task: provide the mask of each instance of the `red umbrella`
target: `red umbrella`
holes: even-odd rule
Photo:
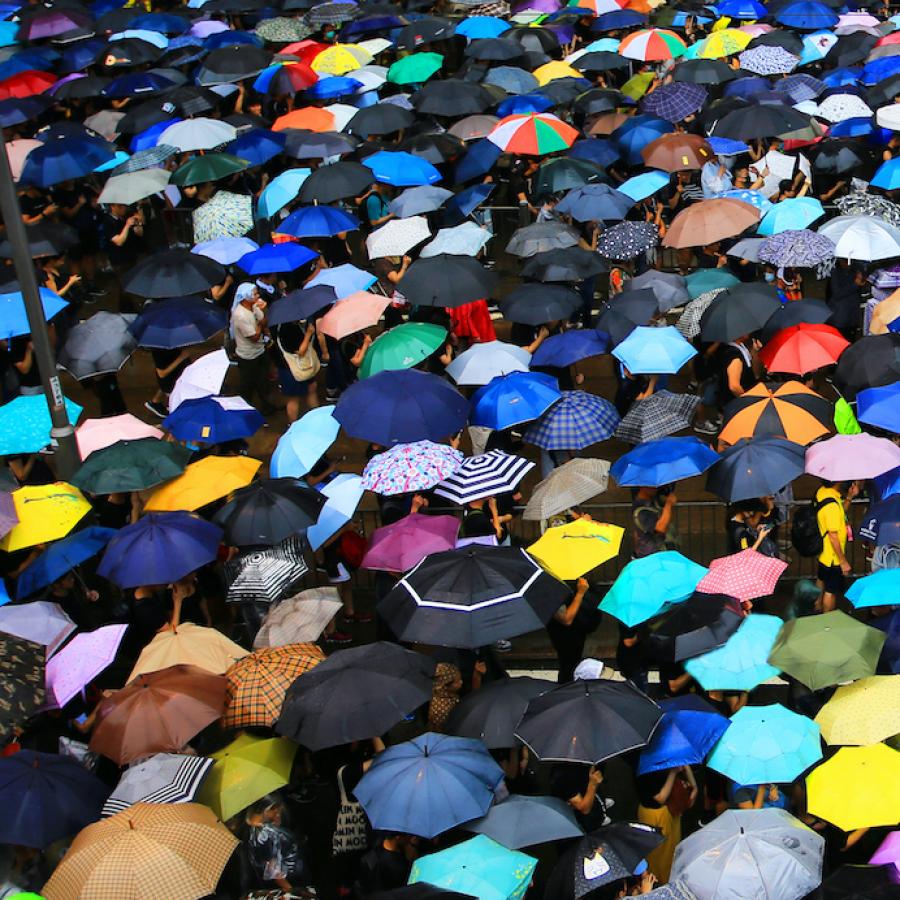
[[[21,98],[32,96],[43,92],[57,81],[56,77],[49,73],[36,70],[24,70],[0,82],[0,99]]]
[[[835,364],[849,343],[837,329],[827,324],[800,323],[780,330],[774,336],[761,350],[759,356],[768,371],[778,373],[789,373],[801,375]]]
[[[742,601],[747,601],[772,594],[779,578],[787,567],[787,563],[777,558],[767,556],[755,550],[749,548],[736,554],[711,560],[709,573],[699,582],[696,588],[697,592],[728,595]]]

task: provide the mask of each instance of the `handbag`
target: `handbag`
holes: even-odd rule
[[[304,354],[291,353],[285,350],[282,345],[279,338],[277,343],[292,376],[297,382],[307,382],[317,375],[321,367],[320,361],[311,340]]]
[[[340,803],[332,840],[332,855],[357,851],[364,851],[368,846],[368,823],[362,807],[358,801],[349,799],[343,781],[343,776],[346,766],[342,766],[338,771],[337,778],[340,796]]]

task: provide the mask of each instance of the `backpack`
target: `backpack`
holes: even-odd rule
[[[817,517],[819,511],[830,503],[836,503],[833,497],[829,497],[819,502],[813,500],[795,511],[791,526],[791,543],[800,555],[804,557],[814,557],[819,555],[823,548],[823,535],[819,528]]]

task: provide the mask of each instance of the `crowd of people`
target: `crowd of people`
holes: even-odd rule
[[[632,896],[717,900],[900,896],[900,623],[892,599],[900,589],[900,103],[900,16],[880,0],[560,1],[325,2],[12,0],[0,17],[0,121],[27,247],[7,221],[1,246],[0,571],[0,898],[286,898],[554,900]],[[67,410],[81,463],[70,468],[47,404]],[[32,335],[46,331],[61,373],[41,371]],[[33,269],[46,323],[25,314]]]

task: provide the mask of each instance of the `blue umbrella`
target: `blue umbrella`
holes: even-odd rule
[[[265,421],[263,416],[253,407],[238,407],[231,405],[225,407],[213,397],[203,397],[183,400],[163,421],[163,427],[179,440],[198,443],[217,444],[249,437],[263,427]]]
[[[578,450],[611,437],[619,425],[619,417],[614,405],[605,399],[583,391],[564,391],[560,400],[527,428],[523,435],[523,439],[546,450]]]
[[[686,362],[696,355],[697,351],[681,334],[674,326],[659,327],[645,326],[637,326],[627,337],[612,350],[612,354],[633,374],[673,374],[679,371]]]
[[[251,166],[262,165],[269,161],[283,151],[287,138],[285,132],[275,132],[261,128],[255,128],[240,135],[225,147],[225,151],[247,161]]]
[[[110,541],[97,570],[98,574],[124,589],[148,585],[164,585],[177,581],[216,559],[223,532],[217,526],[184,512],[147,513],[135,523],[120,530]]]
[[[900,493],[900,466],[881,475],[877,476],[873,479],[879,495],[883,499],[898,493]]]
[[[292,242],[285,242],[276,244],[265,244],[241,257],[236,264],[251,276],[275,273],[291,272],[317,258],[318,254],[303,245]]]
[[[154,93],[172,88],[174,84],[171,80],[153,72],[136,72],[124,74],[113,79],[103,90],[103,94],[108,97],[115,98],[129,97],[141,94]]]
[[[858,529],[859,534],[862,539],[874,542],[877,547],[900,542],[900,494],[891,494],[869,508],[866,512]]]
[[[645,114],[637,114],[612,132],[611,137],[615,142],[623,156],[630,165],[640,165],[643,161],[641,150],[648,144],[662,135],[674,131],[674,125],[664,119]]]
[[[454,182],[459,183],[483,176],[492,169],[502,152],[501,148],[485,137],[469,145],[466,155],[456,165],[454,172]]]
[[[405,833],[430,838],[485,814],[493,803],[493,792],[503,780],[503,773],[482,743],[475,739],[452,737],[427,732],[412,740],[392,746],[377,756],[354,791],[374,829],[396,833]]]
[[[85,137],[50,141],[34,149],[27,155],[19,181],[23,184],[31,184],[41,187],[48,187],[66,181],[81,178],[91,173],[99,166],[113,158],[115,154],[114,148],[103,140]]]
[[[532,372],[513,372],[508,374],[494,377],[489,383],[479,388],[472,397],[470,423],[500,431],[537,418],[562,397],[556,379],[548,375]]]
[[[263,47],[264,41],[260,37],[247,31],[225,30],[210,35],[204,39],[204,48],[210,50],[242,44],[254,45],[259,47]]]
[[[184,33],[190,26],[190,21],[184,17],[172,14],[160,13],[145,13],[137,16],[128,23],[130,28],[147,30],[176,35]]]
[[[891,606],[899,604],[898,589],[900,589],[900,569],[880,569],[866,576],[856,579],[846,592],[846,596],[856,609],[884,606]]]
[[[823,74],[821,79],[826,86],[832,88],[858,84],[861,68],[856,68],[843,67],[835,69]],[[839,125],[843,125],[847,122],[855,122],[859,120],[855,119],[844,120],[844,122],[835,124],[831,129],[829,134],[833,134]],[[846,134],[840,136],[851,136]],[[869,118],[864,121],[871,121]]]
[[[634,202],[638,202],[651,196],[669,185],[671,178],[671,174],[661,171],[653,170],[639,174],[628,179],[620,185],[619,191],[631,198]]]
[[[332,237],[342,232],[353,231],[359,229],[359,221],[353,216],[343,210],[327,205],[298,207],[275,227],[277,232],[300,238],[319,238]]]
[[[610,472],[622,486],[659,486],[672,483],[704,472],[720,459],[718,454],[695,437],[667,437],[640,445],[622,456],[612,465]]]
[[[170,126],[185,121],[181,118],[177,117],[169,118],[153,125],[141,132],[134,135],[129,145],[129,150],[133,153],[157,146],[160,135]]]
[[[805,458],[805,448],[783,438],[767,436],[748,439],[743,438],[725,450],[720,460],[710,472],[707,481],[707,489],[730,502],[766,496],[780,490],[804,472]]]
[[[882,188],[886,190],[894,190],[900,187],[900,159],[891,159],[881,165],[875,173],[870,183],[874,186]]]
[[[407,186],[433,184],[441,180],[442,176],[433,164],[422,158],[403,151],[379,151],[363,159],[362,163],[373,171],[376,180],[395,186]]]
[[[355,383],[341,395],[333,414],[349,435],[387,447],[424,440],[439,441],[458,433],[465,424],[468,414],[468,404],[461,394],[438,376],[415,370],[387,370]]]
[[[601,138],[589,138],[576,141],[568,151],[566,155],[576,158],[588,160],[602,167],[609,167],[620,158],[620,153],[611,141]],[[668,183],[668,176],[665,182]]]
[[[768,15],[768,10],[756,0],[722,0],[716,5],[715,9],[719,16],[726,16],[736,19],[752,20],[761,19]]]
[[[833,10],[816,0],[798,0],[781,8],[774,16],[776,21],[791,28],[808,31],[831,28],[837,24],[839,18]]]
[[[298,322],[308,319],[316,313],[334,303],[337,298],[334,289],[325,285],[319,285],[314,287],[301,288],[292,292],[282,299],[277,301],[269,308],[267,317],[270,326],[280,325],[289,322]]]
[[[539,87],[539,83],[533,74],[521,68],[512,66],[499,66],[489,70],[484,79],[484,84],[492,84],[503,89],[507,94],[524,94],[535,90]]]
[[[0,821],[0,842],[41,849],[60,839],[71,835],[99,819],[102,806],[111,792],[108,787],[72,757],[23,749],[0,760],[0,802],[7,811]]]
[[[10,127],[37,117],[51,105],[49,98],[40,95],[23,98],[8,98],[0,101],[0,127]]]
[[[77,566],[94,556],[102,550],[115,533],[115,529],[92,526],[73,533],[62,539],[51,544],[23,570],[19,574],[16,585],[16,596],[19,600],[32,595],[53,583]]]
[[[818,199],[809,197],[799,197],[783,200],[773,205],[764,215],[757,228],[757,234],[769,236],[790,230],[801,230],[825,215],[825,211]]]
[[[31,330],[21,291],[14,291],[0,294],[0,337],[7,339],[21,335],[30,334]],[[49,320],[57,314],[68,305],[67,301],[49,289],[41,287],[39,291],[45,319]]]
[[[614,31],[645,24],[647,20],[647,16],[635,10],[623,9],[604,13],[595,19],[591,26],[591,31],[602,32]]]
[[[225,311],[201,299],[193,297],[184,297],[155,301],[149,303],[129,326],[129,331],[137,338],[139,346],[162,349],[174,349],[204,342],[218,332],[224,330],[227,324],[227,315]]]
[[[502,118],[511,115],[545,112],[554,106],[553,100],[541,94],[522,94],[509,97],[498,105],[496,114]]]
[[[893,674],[900,674],[900,610],[896,610],[888,614],[872,620],[868,623],[886,633],[886,639],[882,649],[879,664],[879,671],[886,671]]]
[[[900,382],[887,385],[864,389],[857,394],[857,421],[874,426],[895,433],[900,433],[900,386]],[[897,178],[900,179],[900,171]]]
[[[329,405],[310,410],[298,420],[291,424],[287,431],[280,437],[273,452],[270,463],[270,473],[272,477],[292,477],[299,478],[307,474],[332,445],[337,438],[340,426],[333,416],[335,407]]]
[[[641,750],[637,771],[638,775],[682,766],[701,763],[730,726],[730,721],[715,710],[709,703],[693,695],[661,700],[659,704],[663,711],[663,715],[647,746]]]
[[[864,66],[858,77],[859,82],[865,85],[874,85],[900,72],[900,58],[892,56],[872,60]]]
[[[389,203],[389,211],[399,218],[406,218],[435,211],[440,208],[442,204],[453,197],[453,193],[445,188],[435,185],[418,185],[404,190]]]
[[[511,24],[502,19],[494,16],[471,16],[464,19],[456,26],[455,34],[472,39],[498,37],[510,28]]]
[[[450,226],[459,224],[479,206],[487,200],[496,188],[495,184],[480,183],[472,186],[458,193],[445,202],[444,224]]]
[[[297,197],[303,184],[312,172],[307,168],[296,168],[286,170],[278,175],[268,184],[260,194],[257,206],[258,218],[271,218],[285,206]]]
[[[591,329],[573,329],[547,338],[531,357],[531,365],[536,366],[567,367],[587,358],[608,353],[610,342],[608,335]]]
[[[316,523],[307,529],[306,538],[314,552],[322,547],[330,538],[351,521],[365,492],[361,477],[354,474],[342,473],[337,475],[330,481],[318,488],[328,499],[320,512]]]
[[[742,97],[747,99],[771,92],[772,86],[768,79],[757,75],[738,78],[724,85],[723,94],[728,97]]]
[[[338,300],[358,291],[365,291],[374,284],[377,278],[371,273],[356,267],[349,263],[345,263],[335,267],[323,268],[307,283],[307,287],[325,286],[332,287]]]
[[[557,207],[559,213],[570,216],[579,222],[598,221],[621,221],[636,202],[628,195],[605,184],[588,184],[569,191]]]
[[[717,155],[737,155],[741,153],[748,152],[750,148],[747,144],[741,141],[722,137],[710,136],[707,141]]]
[[[46,399],[43,395],[17,396],[0,408],[0,456],[36,453],[51,444],[51,421]],[[84,408],[65,397],[65,405],[69,421],[75,423]]]
[[[356,93],[364,87],[363,83],[351,77],[337,76],[332,76],[323,78],[305,90],[305,94],[309,97],[320,99],[334,99]]]

